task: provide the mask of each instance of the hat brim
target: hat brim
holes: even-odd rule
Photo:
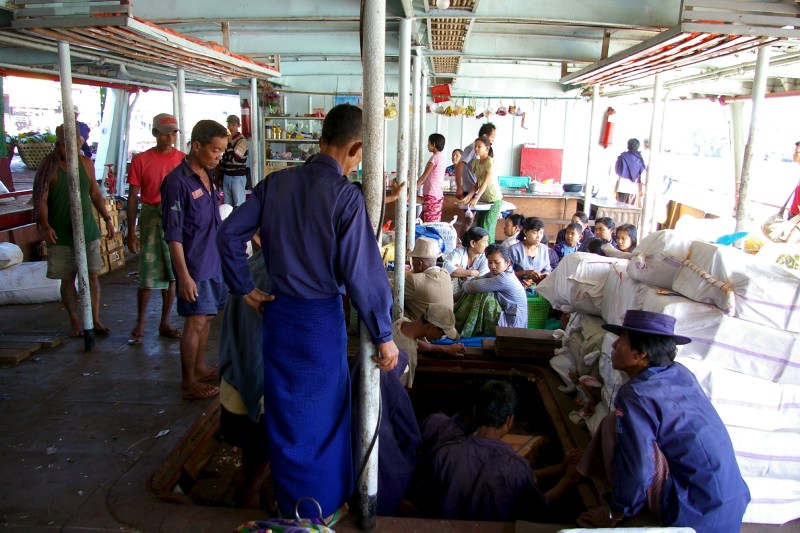
[[[442,328],[446,336],[450,339],[454,341],[459,340],[460,336],[459,332],[454,327],[446,329]]]
[[[651,330],[635,328],[624,327],[620,325],[604,324],[601,327],[607,331],[620,335],[624,331],[630,331],[672,338],[677,345],[684,345],[692,342],[691,338],[679,335],[666,335],[662,332]]]
[[[164,126],[160,126],[162,127],[154,127],[155,130],[163,134],[166,134],[180,131],[178,127]]]
[[[420,255],[419,255],[411,253],[410,252],[409,257],[413,258],[426,259],[437,259],[443,255],[440,253],[434,256]]]

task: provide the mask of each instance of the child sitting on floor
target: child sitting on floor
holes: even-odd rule
[[[481,336],[494,336],[496,326],[526,328],[528,323],[527,300],[525,291],[514,273],[507,248],[502,245],[489,245],[485,250],[490,273],[480,278],[466,281],[462,284],[460,294],[456,295],[454,310],[456,318],[456,326],[462,337]]]
[[[631,224],[624,224],[617,227],[615,236],[616,244],[616,248],[610,243],[603,244],[603,252],[609,257],[630,258],[632,252],[638,243],[636,227]]]
[[[568,225],[565,229],[565,240],[556,244],[554,249],[560,261],[566,255],[576,252],[580,244],[580,238],[583,230],[580,224],[573,222]]]

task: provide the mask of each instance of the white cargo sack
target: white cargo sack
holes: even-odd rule
[[[673,283],[672,289],[695,301],[714,304],[726,314],[743,320],[794,332],[800,332],[800,273],[763,260],[732,247],[693,241],[689,254]]]
[[[626,312],[631,309],[639,309],[637,302],[638,290],[641,285],[638,281],[630,278],[628,273],[628,269],[615,268],[609,271],[604,287],[604,290],[601,302],[601,314],[606,323],[617,325],[621,325]]]
[[[679,356],[702,360],[716,368],[725,369],[784,384],[800,384],[800,338],[797,334],[745,321],[726,315],[714,305],[699,303],[674,293],[660,294],[658,290],[642,284],[638,298],[642,310],[666,314],[676,318],[675,333],[692,338],[692,343],[678,347]]]
[[[0,271],[0,305],[11,304],[27,304],[60,301],[60,280],[54,280],[46,278],[47,262],[41,261],[39,262],[26,262],[4,269]]]
[[[545,278],[536,288],[537,292],[547,299],[553,307],[565,312],[575,311],[596,316],[601,316],[601,303],[605,282],[611,269],[618,271],[626,269],[628,261],[623,259],[610,258],[588,253],[578,252],[566,256],[559,263],[556,269]]]
[[[647,235],[634,249],[628,265],[627,272],[630,278],[649,285],[661,288],[671,289],[675,278],[688,254],[692,239],[674,230],[662,230]]]
[[[6,242],[0,242],[0,269],[3,269],[22,263],[23,259],[23,253],[20,247],[14,243]]]

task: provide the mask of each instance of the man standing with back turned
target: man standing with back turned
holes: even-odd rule
[[[225,280],[233,294],[241,294],[249,305],[263,308],[264,402],[272,476],[278,506],[282,513],[291,513],[300,498],[313,497],[320,504],[323,517],[336,513],[353,491],[355,479],[351,448],[350,420],[351,390],[346,354],[347,342],[342,296],[346,291],[380,352],[373,358],[381,370],[390,371],[396,366],[398,350],[392,339],[392,295],[361,191],[344,177],[362,161],[362,110],[346,104],[334,107],[324,119],[319,154],[307,164],[272,173],[254,189],[251,199],[233,212],[218,231],[217,246],[221,255]],[[275,301],[264,304],[268,296],[255,288],[247,267],[244,244],[259,227],[267,270],[271,280]],[[299,516],[318,516],[317,507],[307,500],[300,503]],[[300,244],[297,238],[298,227],[313,238]]]
[[[128,228],[127,245],[131,252],[140,254],[139,273],[139,288],[137,292],[137,322],[130,335],[129,344],[140,344],[144,335],[146,309],[153,289],[161,290],[162,295],[162,309],[158,335],[179,340],[181,331],[170,326],[169,317],[175,297],[175,278],[172,268],[168,245],[164,240],[161,207],[161,185],[166,175],[179,165],[185,154],[174,148],[179,124],[174,116],[162,112],[153,118],[152,133],[156,140],[156,146],[134,157],[131,162],[128,181],[130,185],[127,213]],[[139,221],[140,241],[136,234],[136,224],[138,197],[141,192],[142,205]]]

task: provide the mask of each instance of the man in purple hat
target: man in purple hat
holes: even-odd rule
[[[583,527],[612,527],[648,508],[664,526],[691,526],[698,532],[739,531],[744,513],[750,498],[749,489],[742,478],[726,428],[692,373],[682,365],[674,362],[678,345],[690,343],[692,339],[674,334],[675,318],[664,314],[629,309],[621,326],[607,324],[602,327],[620,336],[613,345],[611,357],[613,368],[627,374],[630,380],[622,386],[615,400],[615,412],[610,413],[596,433],[577,469],[586,475],[605,476],[613,488],[610,509],[598,508],[585,512],[577,521]],[[602,466],[601,455],[611,449],[613,465]]]

